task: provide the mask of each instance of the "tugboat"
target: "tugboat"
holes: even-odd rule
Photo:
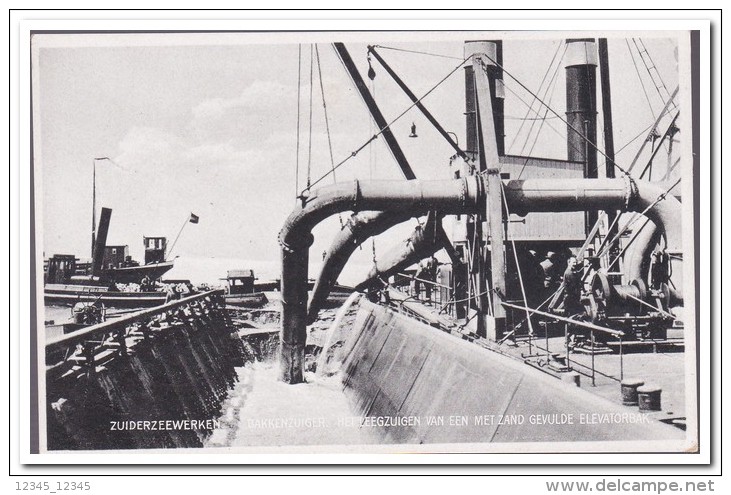
[[[167,293],[153,290],[149,281],[156,280],[173,267],[173,261],[164,262],[165,238],[145,238],[146,243],[145,266],[140,266],[127,255],[127,246],[106,246],[106,241],[112,209],[102,207],[98,234],[95,238],[92,262],[86,266],[77,263],[78,259],[74,255],[56,254],[47,261],[44,276],[44,300],[46,304],[73,305],[80,302],[87,303],[99,302],[112,307],[150,307],[165,304]],[[140,284],[139,290],[131,291],[121,291],[117,284]],[[161,262],[154,261],[162,258]]]

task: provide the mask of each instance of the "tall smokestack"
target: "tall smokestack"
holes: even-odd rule
[[[586,162],[585,173],[586,178],[598,178],[596,149],[582,138],[582,134],[592,143],[596,144],[596,118],[597,114],[596,105],[596,80],[597,52],[595,43],[593,39],[571,39],[566,41],[567,49],[565,58],[566,62],[566,115],[569,126],[567,132],[568,160]]]
[[[566,82],[566,104],[568,160],[584,162],[584,178],[598,178],[596,142],[597,138],[596,70],[597,64],[597,51],[594,39],[568,39],[565,58]],[[586,230],[590,230],[598,218],[596,212],[587,212],[586,219]]]
[[[93,253],[92,268],[92,275],[96,276],[100,275],[101,271],[105,248],[112,210],[108,208],[102,207],[101,212]]]
[[[469,58],[472,54],[479,53],[487,55],[482,58],[485,62],[489,81],[498,155],[504,155],[504,98],[502,48],[502,41],[498,40],[490,41],[469,41],[465,43],[464,52],[465,58]],[[476,120],[474,71],[472,66],[468,65],[465,68],[465,91],[466,103],[465,108],[467,141],[465,151],[477,154],[477,131]]]

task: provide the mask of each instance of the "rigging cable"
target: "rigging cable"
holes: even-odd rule
[[[511,235],[511,242],[518,275],[518,278],[521,289],[524,304],[527,309],[528,306],[527,297],[520,266],[517,253],[515,242]],[[505,188],[502,180],[500,180],[501,195],[506,212],[506,218],[509,218],[510,213],[505,195]],[[526,310],[526,314],[530,336],[534,335],[534,331],[529,313]],[[498,250],[504,247],[502,246],[497,246]],[[503,228],[501,223],[499,228]]]
[[[650,130],[654,127],[654,124],[650,124],[641,131],[635,136],[632,138],[615,152],[615,155],[620,153],[621,152],[628,146],[640,137],[644,135]]]
[[[331,164],[331,169],[333,177],[333,183],[337,182],[334,166],[334,155],[332,145],[330,129],[325,96],[324,89],[318,45],[315,43],[315,50],[318,72],[324,115],[329,152]],[[342,215],[338,212],[338,217],[341,229],[344,227],[344,223],[342,219]]]
[[[442,54],[439,54],[421,51],[404,49],[402,48],[389,47],[381,45],[372,45],[376,48],[380,48],[388,50],[399,51],[409,53],[418,54],[437,57],[452,59],[456,60],[460,60],[460,57],[451,56]]]
[[[314,186],[326,178],[331,173],[355,156],[367,146],[381,135],[385,130],[389,128],[415,106],[430,94],[445,81],[459,69],[460,69],[467,59],[463,59],[458,65],[438,82],[422,96],[414,102],[400,114],[388,123],[381,129],[367,140],[349,155],[334,166],[332,170],[327,172],[312,183],[310,187]]]
[[[646,100],[650,109],[653,119],[657,118],[646,90],[645,85],[640,74],[638,66],[637,66],[635,58],[630,45],[629,40],[625,39],[626,44],[629,52],[637,75],[639,80]]]
[[[638,220],[657,204],[666,198],[667,194],[681,182],[681,178],[678,178],[674,183],[661,194],[648,206],[625,225],[614,237],[611,242],[606,243],[606,246],[611,246]],[[608,272],[616,262],[627,249],[629,244],[622,249],[622,251],[607,268]],[[605,247],[604,251],[598,254],[599,257],[605,255],[609,248]],[[647,218],[643,226],[637,231],[639,232],[650,221]]]
[[[588,144],[595,149],[608,160],[618,169],[626,175],[629,175],[627,171],[616,163],[616,161],[610,159],[603,150],[602,150],[594,143],[586,137],[583,133],[576,129],[563,117],[554,110],[528,88],[510,72],[507,70],[500,64],[488,55],[484,55],[488,59],[521,86],[522,88],[533,96],[553,114],[557,117]]]
[[[369,72],[370,90],[375,103],[377,96],[375,82],[375,73],[372,68],[370,54],[368,53],[367,57],[369,68]],[[376,164],[376,148],[372,145],[369,149],[369,180],[373,181],[374,171]],[[378,273],[375,240],[375,236],[371,236],[372,258],[372,263],[374,268]],[[373,133],[375,130],[375,123],[373,119],[370,119],[370,123],[369,132]]]
[[[549,74],[559,52],[562,44],[558,42],[556,49],[550,62],[545,72],[537,90],[537,93],[540,93],[547,76]],[[536,100],[534,99],[527,110],[524,118],[514,136],[508,149],[508,150],[512,150],[514,144],[523,127],[524,124],[533,109],[533,105]]]
[[[310,189],[311,175],[312,142],[312,134],[313,136],[312,127],[313,99],[313,43],[310,46],[310,79],[309,112],[309,134],[308,153],[307,176],[307,189]]]
[[[543,119],[540,114],[536,114],[538,115],[537,120],[546,120],[545,123],[554,133],[565,140],[566,139],[566,135],[557,129],[547,121],[547,119]],[[522,103],[527,107],[528,103],[518,94],[506,84],[504,87],[506,89],[511,93]],[[574,150],[579,150],[573,145],[571,145]],[[534,110],[532,111],[535,113],[538,111]],[[555,118],[560,118],[559,116]]]
[[[652,115],[654,120],[659,120],[654,111],[648,94],[643,81],[633,53],[628,39],[625,38],[625,42],[628,50],[630,54],[634,67],[639,80],[646,100],[650,109]],[[653,131],[648,137],[648,139],[651,139],[654,147],[655,133],[654,135],[654,128]],[[639,49],[635,42],[635,46],[639,53]],[[642,59],[641,52],[638,56]],[[649,75],[652,81],[652,74]],[[671,97],[670,102],[672,103],[673,99]],[[645,63],[645,67],[647,70],[647,66]],[[667,146],[666,149],[667,152]]]
[[[560,64],[563,59],[563,53],[551,77],[548,82],[543,94],[544,100],[548,95],[549,90],[551,90],[551,97],[548,101],[549,105],[550,105],[555,87],[553,84],[558,73],[558,69],[560,68]],[[527,135],[519,153],[522,157],[524,152],[537,121],[541,120],[541,128],[545,120],[546,115],[547,117],[547,111],[543,111],[543,118],[536,119],[531,122],[531,126],[529,127]],[[535,98],[531,103],[531,108],[528,109],[526,116],[532,111],[532,106],[535,101]],[[540,132],[540,127],[539,132],[536,134],[533,146],[535,146],[535,141],[536,143]],[[536,94],[540,94],[540,87]],[[535,112],[540,116],[540,111]],[[551,69],[552,66],[548,68]]]
[[[300,132],[300,116],[301,112],[300,110],[301,88],[301,44],[298,44],[298,78],[297,85],[298,89],[297,94],[297,118],[296,141],[296,162],[295,185],[295,197],[299,194],[298,180],[299,174],[299,164]]]
[[[661,100],[662,101],[666,101],[671,96],[664,82],[660,73],[644,43],[643,38],[632,38],[634,44],[638,51],[638,53],[650,77]],[[654,69],[659,81],[659,85],[651,70]],[[649,61],[649,65],[643,54],[646,54]],[[660,87],[664,90],[665,94],[663,95]],[[673,103],[674,109],[677,109],[676,105]],[[642,48],[638,47],[638,41]]]
[[[547,120],[548,110],[547,108],[543,114],[539,127],[536,133],[534,141],[528,153],[527,152],[526,158],[518,175],[517,179],[520,179],[529,161],[529,157],[531,156],[536,145],[542,129]],[[562,54],[561,58],[560,58],[550,82],[546,89],[546,95],[549,88],[552,87],[548,102],[550,106],[557,84],[555,84],[561,63],[564,55]],[[535,120],[530,127],[529,134],[530,136]],[[523,147],[520,152],[523,153]],[[527,145],[527,138],[526,143]]]

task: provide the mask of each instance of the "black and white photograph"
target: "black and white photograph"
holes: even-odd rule
[[[571,30],[195,31],[36,30],[30,35],[30,97],[34,322],[29,341],[35,406],[30,409],[31,452],[60,459],[73,454],[132,455],[137,453],[298,454],[465,454],[699,454],[700,447],[699,367],[709,344],[707,330],[699,329],[699,221],[698,87],[691,68],[698,65],[699,31],[688,29],[581,29]]]

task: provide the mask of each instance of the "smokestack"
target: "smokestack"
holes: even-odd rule
[[[565,58],[566,82],[566,104],[568,160],[584,162],[584,178],[598,178],[596,145],[597,141],[596,78],[597,52],[594,39],[568,39]],[[586,212],[586,229],[588,233],[595,223],[598,217],[597,212]]]
[[[96,276],[100,275],[101,271],[105,248],[112,210],[108,208],[102,207],[101,212],[93,253],[92,270],[92,275]]]
[[[596,105],[596,80],[597,52],[595,43],[593,39],[568,39],[567,43],[566,60],[566,115],[569,126],[567,132],[568,160],[586,162],[584,177],[589,178],[598,178],[596,148],[588,143],[583,139],[582,135],[596,145],[596,118],[597,114]]]
[[[502,41],[498,40],[490,41],[469,41],[465,43],[464,54],[465,59],[476,53],[485,54],[484,60],[489,81],[498,154],[502,156],[505,152],[504,147],[504,98],[502,48]],[[472,65],[466,65],[465,70],[465,93],[466,103],[465,108],[467,141],[466,146],[466,151],[471,152],[474,156],[477,152],[477,130],[476,119],[474,71]]]

